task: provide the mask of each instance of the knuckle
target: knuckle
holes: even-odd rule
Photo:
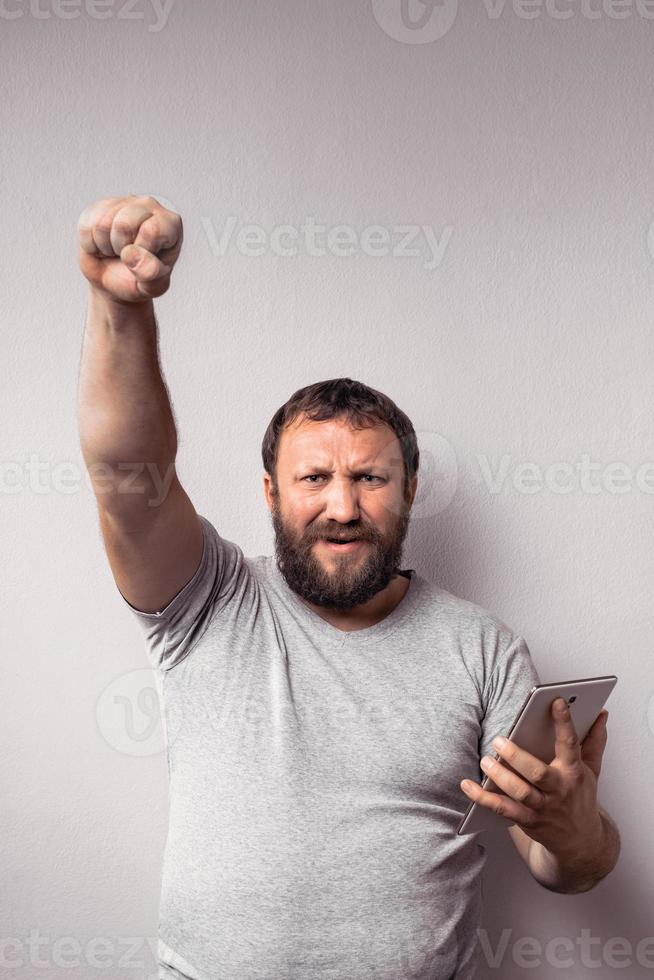
[[[531,795],[532,792],[529,786],[522,784],[518,790],[517,798],[519,801],[524,803]]]
[[[581,765],[576,765],[570,769],[570,779],[572,783],[577,784],[583,781],[584,777],[584,773]]]
[[[149,217],[140,225],[139,232],[142,237],[149,242],[152,241],[158,237],[160,233],[160,220],[158,215],[154,214]]]
[[[106,233],[110,232],[113,222],[111,213],[107,214],[105,213],[97,218],[94,229],[102,233]]]
[[[546,766],[541,765],[539,766],[535,766],[530,776],[530,781],[538,783],[544,780],[546,776],[547,770]]]
[[[121,234],[130,235],[133,230],[133,224],[127,216],[117,216],[113,222],[113,230]]]

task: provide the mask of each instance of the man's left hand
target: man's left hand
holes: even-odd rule
[[[555,728],[555,757],[549,765],[509,740],[502,746],[496,738],[492,743],[501,758],[497,761],[485,756],[480,766],[506,795],[481,789],[478,784],[468,781],[462,787],[470,799],[492,810],[507,819],[507,825],[517,824],[525,834],[554,854],[577,852],[581,843],[589,854],[602,843],[604,831],[597,800],[597,785],[607,738],[606,722],[609,711],[602,709],[582,744],[579,739],[564,698],[556,698],[551,707]]]

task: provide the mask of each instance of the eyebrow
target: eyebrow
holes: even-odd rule
[[[382,465],[371,463],[366,464],[364,463],[353,469],[348,468],[348,472],[353,475],[360,475],[368,473],[372,470],[375,470],[387,473],[389,468],[387,465]],[[300,463],[296,468],[298,472],[306,470],[321,470],[326,472],[330,471],[329,467],[320,464]]]

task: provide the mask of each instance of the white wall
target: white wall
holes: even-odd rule
[[[297,387],[346,374],[387,392],[411,417],[421,440],[424,468],[404,562],[458,594],[493,609],[526,638],[544,681],[617,672],[599,796],[622,830],[623,854],[617,870],[593,892],[573,897],[550,894],[533,882],[508,839],[489,854],[484,928],[493,949],[511,929],[496,977],[559,977],[563,968],[543,953],[538,971],[519,966],[520,938],[572,937],[574,978],[608,976],[630,958],[629,980],[652,975],[654,943],[637,951],[637,943],[652,934],[654,709],[652,637],[654,439],[652,433],[654,260],[652,191],[654,22],[646,4],[572,0],[519,5],[481,0],[437,7],[424,28],[402,27],[399,1],[175,2],[162,13],[148,0],[110,0],[101,11],[82,0],[13,0],[2,8],[2,353],[4,611],[2,617],[0,936],[17,941],[4,950],[17,978],[96,976],[86,943],[103,936],[115,946],[99,949],[113,979],[155,977],[155,962],[142,937],[154,937],[167,803],[165,763],[156,726],[147,667],[140,631],[119,599],[102,550],[93,497],[85,483],[77,436],[76,387],[87,291],[76,266],[75,226],[82,207],[101,196],[148,192],[175,206],[185,221],[185,244],[170,293],[157,302],[163,364],[180,429],[179,471],[197,507],[249,555],[272,552],[272,532],[262,490],[261,439],[271,415]],[[297,229],[298,255],[286,256],[269,243],[258,258],[232,244],[222,257],[212,249],[231,215],[241,225]],[[412,256],[374,255],[363,231],[377,224],[396,242],[402,226],[427,226],[443,250],[434,261],[421,231]],[[349,225],[357,236],[355,255],[309,255],[302,226],[310,218],[328,227]],[[577,465],[585,454],[593,466],[593,493],[574,469],[570,492],[558,492],[551,464]],[[508,475],[499,493],[483,478],[504,460]],[[541,470],[527,493],[518,466],[526,461]],[[119,694],[132,701],[137,735],[132,733]],[[615,936],[631,942],[628,952],[604,947]],[[585,928],[600,973],[581,948]],[[62,935],[82,945],[76,968],[74,945],[55,946]],[[411,0],[412,17],[429,10]]]

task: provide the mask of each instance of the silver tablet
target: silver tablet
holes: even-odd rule
[[[555,758],[555,729],[551,709],[552,702],[560,696],[566,700],[579,740],[583,741],[618,680],[616,674],[562,682],[536,685],[531,689],[506,737],[523,749],[549,764]],[[469,834],[484,831],[511,827],[506,818],[471,800],[458,828],[457,835]],[[483,789],[507,796],[486,774],[481,783]],[[494,758],[500,758],[498,753],[494,751]]]

